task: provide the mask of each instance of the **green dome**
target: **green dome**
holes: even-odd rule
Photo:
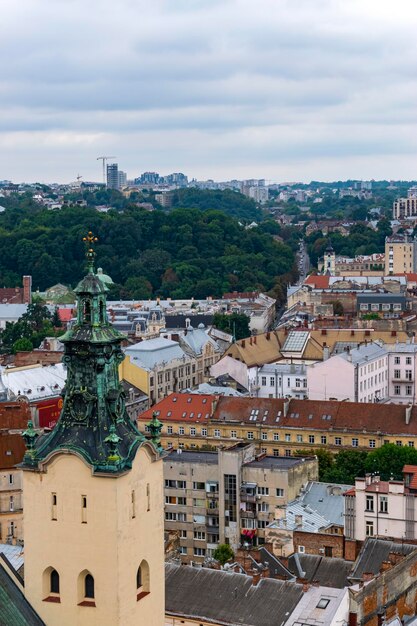
[[[109,275],[104,274],[102,268],[98,268],[97,271],[97,276],[104,284],[108,285],[112,285],[114,284],[113,281]]]

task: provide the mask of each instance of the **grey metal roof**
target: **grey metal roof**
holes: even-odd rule
[[[316,581],[321,585],[341,589],[349,585],[348,577],[352,569],[353,563],[339,558],[326,557],[318,555],[302,554],[298,553],[290,556],[288,560],[288,568],[295,576],[305,578],[310,582]],[[300,562],[298,567],[297,560]],[[300,572],[299,565],[302,571]]]
[[[0,306],[0,319],[11,320],[16,320],[22,316],[26,312],[28,305],[26,304],[17,304],[9,303],[3,304],[3,302]]]
[[[165,462],[193,463],[214,464],[218,464],[218,456],[217,452],[183,450],[180,452],[177,450],[175,450],[163,458]]]
[[[283,469],[286,470],[302,464],[304,462],[304,458],[300,457],[293,457],[265,456],[265,457],[251,461],[245,464],[245,466],[275,470]]]
[[[12,566],[17,571],[21,568],[24,563],[24,550],[22,546],[13,545],[5,544],[0,544],[0,553],[4,555]]]
[[[152,369],[156,366],[163,363],[167,363],[173,360],[182,359],[189,362],[189,358],[182,349],[177,342],[160,337],[153,339],[146,340],[126,348],[126,354],[130,357],[132,362],[137,364],[147,369]]]
[[[370,360],[386,356],[387,352],[385,347],[381,347],[377,342],[371,342],[366,344],[362,344],[359,348],[352,349],[349,353],[340,353],[338,356],[347,360],[349,359],[353,364],[360,364],[365,363]]]
[[[286,567],[284,565],[281,561],[265,548],[261,547],[259,551],[261,556],[262,563],[266,564],[269,569],[269,573],[271,577],[279,576],[284,578],[293,579],[294,575],[292,571]]]
[[[184,390],[184,393],[199,394],[210,394],[226,396],[242,397],[244,395],[232,387],[217,385],[212,385],[208,383],[201,383],[198,387],[194,389]]]
[[[374,303],[380,301],[386,301],[398,303],[405,303],[406,298],[405,294],[399,294],[387,293],[375,292],[377,293],[359,294],[357,296],[357,300],[358,304],[363,303]]]
[[[382,563],[388,559],[390,553],[402,554],[405,556],[416,550],[417,546],[405,543],[397,543],[385,540],[373,538],[367,538],[362,547],[355,563],[355,566],[350,578],[354,580],[361,580],[364,573],[368,573],[377,574],[380,570]]]
[[[65,385],[67,376],[67,371],[61,362],[56,364],[46,366],[36,365],[19,368],[2,368],[1,375],[4,385],[14,396],[26,396],[31,401],[58,396]]]
[[[221,625],[261,626],[277,626],[285,622],[303,596],[302,585],[273,579],[263,578],[256,586],[252,584],[252,578],[246,575],[204,568],[197,568],[167,564],[165,568],[166,576],[166,598],[165,609],[167,614],[172,614],[198,620],[212,620]]]
[[[336,485],[331,483],[315,482],[311,481],[307,485],[305,492],[302,496],[301,499],[304,504],[313,508],[330,522],[328,523],[344,525],[344,501],[343,494],[353,487],[350,485]]]
[[[267,374],[279,374],[283,375],[285,374],[306,375],[307,370],[306,365],[302,364],[278,363],[273,364],[265,364],[261,366],[258,370],[258,375]]]
[[[218,344],[208,335],[206,330],[198,328],[194,329],[190,328],[188,332],[181,337],[180,341],[188,345],[192,352],[196,355],[202,354],[203,348],[207,343],[211,344],[216,352],[220,351]]]

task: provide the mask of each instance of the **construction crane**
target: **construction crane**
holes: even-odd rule
[[[79,185],[81,185],[80,181],[82,180],[83,176],[78,174],[76,178],[77,181]]]
[[[103,174],[103,182],[105,186],[106,184],[106,161],[109,159],[118,158],[115,156],[101,156],[96,159],[97,160],[102,160]]]

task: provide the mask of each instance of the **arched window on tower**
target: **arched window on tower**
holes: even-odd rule
[[[52,567],[48,567],[43,574],[42,586],[43,590],[43,601],[47,602],[51,602],[60,603],[60,580],[59,573]]]
[[[79,606],[85,606],[94,607],[96,606],[95,599],[95,583],[94,578],[88,570],[83,570],[85,571],[81,572],[78,578],[78,592]]]
[[[105,321],[105,305],[103,301],[101,300],[100,299],[99,306],[99,319],[100,323],[104,323]]]
[[[89,300],[85,300],[84,302],[83,313],[83,319],[84,323],[91,323],[91,304]]]
[[[150,593],[150,582],[149,567],[148,563],[143,559],[137,571],[136,579],[137,595],[137,599],[138,601]]]

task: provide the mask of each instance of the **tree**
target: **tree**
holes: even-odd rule
[[[213,558],[219,562],[223,566],[228,561],[234,558],[234,553],[230,545],[226,544],[219,544],[219,546],[214,550],[213,554]]]
[[[249,318],[244,314],[233,313],[230,315],[216,313],[213,318],[213,326],[217,329],[235,336],[236,339],[242,339],[250,336],[249,322]]]
[[[33,345],[31,341],[27,338],[23,337],[15,341],[13,345],[13,353],[15,354],[20,351],[25,351],[29,352],[33,350]]]
[[[417,450],[413,448],[409,447],[396,446],[395,444],[385,444],[380,448],[368,454],[366,461],[365,468],[368,473],[376,473],[380,476],[382,480],[389,480],[392,476],[394,480],[403,480],[403,475],[402,471],[405,464],[417,465]]]
[[[52,316],[51,322],[53,327],[56,328],[61,328],[62,326],[62,322],[59,316],[58,307],[55,307],[54,312]]]
[[[355,477],[363,477],[366,472],[366,462],[368,454],[366,451],[354,450],[341,450],[334,458],[334,465],[324,472],[322,479],[325,482],[330,482],[346,484],[355,484]]]
[[[295,453],[296,456],[301,456],[305,457],[312,456],[316,456],[318,461],[319,471],[319,481],[324,481],[323,477],[326,473],[330,471],[334,465],[334,455],[330,451],[323,448],[319,448],[311,450],[306,449],[298,450]]]

